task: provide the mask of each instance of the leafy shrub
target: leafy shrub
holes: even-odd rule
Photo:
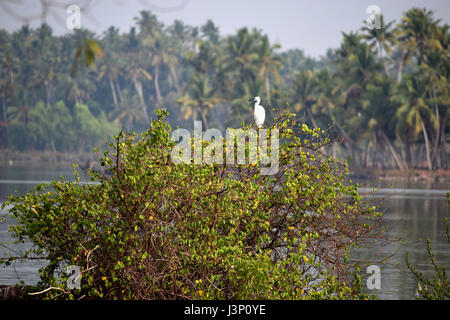
[[[299,125],[288,115],[278,119],[274,124],[280,131],[280,169],[275,176],[261,176],[259,168],[261,163],[230,166],[223,164],[175,164],[171,162],[171,150],[175,143],[171,139],[171,128],[165,120],[167,111],[157,110],[158,119],[151,122],[150,128],[141,135],[120,133],[100,160],[106,173],[90,172],[91,184],[80,183],[78,175],[75,182],[63,180],[40,185],[23,197],[11,197],[5,204],[18,223],[9,227],[18,242],[31,239],[34,247],[25,253],[27,258],[41,256],[49,261],[49,265],[41,270],[40,288],[46,298],[164,299],[237,299],[362,298],[360,278],[351,274],[356,267],[349,262],[349,249],[371,236],[381,218],[381,214],[363,202],[355,185],[345,183],[349,168],[335,159],[325,157],[319,150],[329,141],[322,137],[323,131]],[[66,290],[66,265],[78,265],[82,273],[80,289]],[[19,257],[11,257],[4,262],[9,263]]]
[[[407,251],[405,255],[406,264],[408,268],[418,281],[418,286],[416,290],[416,298],[430,300],[446,300],[450,299],[450,288],[445,266],[439,264],[431,248],[431,242],[429,238],[426,238],[426,244],[427,254],[430,262],[434,269],[434,273],[432,277],[426,277],[416,266],[412,265]],[[444,222],[446,227],[446,235],[448,244],[450,245],[450,240],[448,224],[448,218],[445,218]],[[450,193],[447,193],[447,199],[450,200],[450,194]],[[449,211],[450,209],[450,202],[449,200]]]

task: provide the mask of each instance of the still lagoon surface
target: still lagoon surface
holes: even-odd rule
[[[377,188],[375,195],[380,199],[380,207],[385,214],[384,221],[388,236],[400,238],[401,241],[387,245],[376,245],[369,250],[356,252],[357,258],[393,255],[387,263],[380,264],[381,274],[381,289],[365,289],[366,293],[374,294],[380,299],[415,299],[414,295],[417,285],[417,281],[407,268],[405,262],[405,251],[409,252],[411,262],[426,275],[432,275],[433,271],[426,252],[426,239],[430,238],[433,251],[439,261],[448,271],[450,266],[450,250],[445,233],[444,218],[450,216],[447,202],[446,193],[450,191],[450,182],[444,182],[378,181],[359,180],[360,189],[362,193]],[[48,182],[63,176],[68,180],[73,180],[73,169],[26,168],[10,167],[0,167],[0,205],[10,194],[23,195],[39,183]],[[26,284],[36,284],[39,279],[39,268],[45,265],[45,261],[27,261],[14,264],[8,267],[0,266],[0,285],[15,284],[22,281]],[[0,222],[0,256],[11,254],[11,250],[18,251],[28,248],[30,244],[18,245],[9,245],[11,238],[8,231],[8,226],[15,222],[7,215],[6,221]],[[365,275],[364,269],[362,275],[364,284],[369,274]],[[6,212],[2,211],[1,216]]]

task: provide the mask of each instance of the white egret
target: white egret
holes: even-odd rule
[[[265,118],[265,110],[261,104],[260,106],[260,102],[261,100],[259,96],[257,96],[253,98],[248,100],[254,102],[254,119],[255,123],[258,128],[262,128]]]

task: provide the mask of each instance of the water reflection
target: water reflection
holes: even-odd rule
[[[356,256],[360,257],[364,256],[375,260],[380,257],[394,254],[385,265],[381,265],[381,290],[366,290],[367,293],[375,294],[381,299],[413,299],[417,281],[407,268],[405,262],[405,251],[409,252],[410,261],[426,275],[433,275],[433,270],[426,252],[426,238],[430,238],[433,252],[442,265],[448,268],[450,261],[450,257],[443,219],[449,215],[447,206],[446,197],[427,199],[423,197],[415,199],[411,197],[384,199],[380,207],[385,212],[384,221],[388,237],[401,239],[387,246],[376,245],[368,252],[356,252]]]
[[[384,246],[375,244],[371,250],[359,251],[355,250],[355,258],[375,258],[396,253],[387,264],[381,265],[381,290],[369,290],[365,292],[376,294],[380,299],[413,299],[417,281],[405,266],[405,251],[409,252],[411,262],[427,275],[433,272],[426,253],[425,240],[428,236],[432,244],[433,251],[442,265],[448,268],[450,264],[450,258],[443,219],[449,215],[445,193],[450,189],[448,183],[437,182],[385,181],[375,181],[359,180],[361,191],[368,192],[373,187],[380,187],[385,188],[377,193],[377,199],[380,203],[381,208],[385,213],[385,225],[388,236],[400,238],[404,241]],[[62,175],[68,180],[74,180],[73,169],[60,170],[36,168],[8,168],[0,168],[0,202],[4,201],[9,194],[21,195],[31,190],[36,184],[57,179]],[[14,284],[22,280],[29,284],[36,283],[39,279],[38,269],[44,265],[44,261],[28,261],[6,268],[0,267],[0,284]],[[6,244],[11,241],[8,231],[8,225],[15,222],[10,218],[0,224],[0,243]],[[29,244],[13,247],[14,250],[25,250]],[[7,253],[7,249],[0,247],[0,255]],[[363,275],[364,282],[368,275]],[[82,173],[82,180],[86,178]]]

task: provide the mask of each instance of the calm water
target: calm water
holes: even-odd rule
[[[374,187],[383,187],[378,193],[381,208],[385,213],[385,224],[389,236],[402,238],[404,244],[397,243],[386,246],[375,245],[371,250],[354,253],[359,258],[372,258],[377,256],[394,254],[386,264],[379,264],[381,269],[381,290],[366,290],[366,292],[375,294],[381,299],[414,299],[414,291],[418,282],[405,266],[405,251],[409,251],[410,259],[425,274],[432,274],[432,269],[428,262],[425,247],[425,241],[427,237],[431,240],[433,250],[438,259],[448,270],[450,263],[450,253],[445,234],[444,218],[449,216],[446,197],[446,192],[450,190],[449,183],[399,182],[359,181],[362,192]],[[23,194],[32,189],[36,184],[63,176],[68,180],[73,179],[73,169],[57,170],[38,168],[28,168],[0,167],[0,202],[6,201],[8,194]],[[44,265],[45,261],[26,261],[7,268],[0,266],[0,284],[13,284],[18,283],[22,280],[28,284],[36,283],[39,278],[38,269]],[[0,245],[0,256],[8,253],[11,249],[18,251],[28,248],[29,244],[21,246],[8,246],[11,239],[8,232],[8,225],[13,223],[12,218],[0,223],[0,244],[6,244],[8,248]],[[364,282],[368,275],[362,274]],[[388,199],[383,199],[387,195],[391,195]]]

